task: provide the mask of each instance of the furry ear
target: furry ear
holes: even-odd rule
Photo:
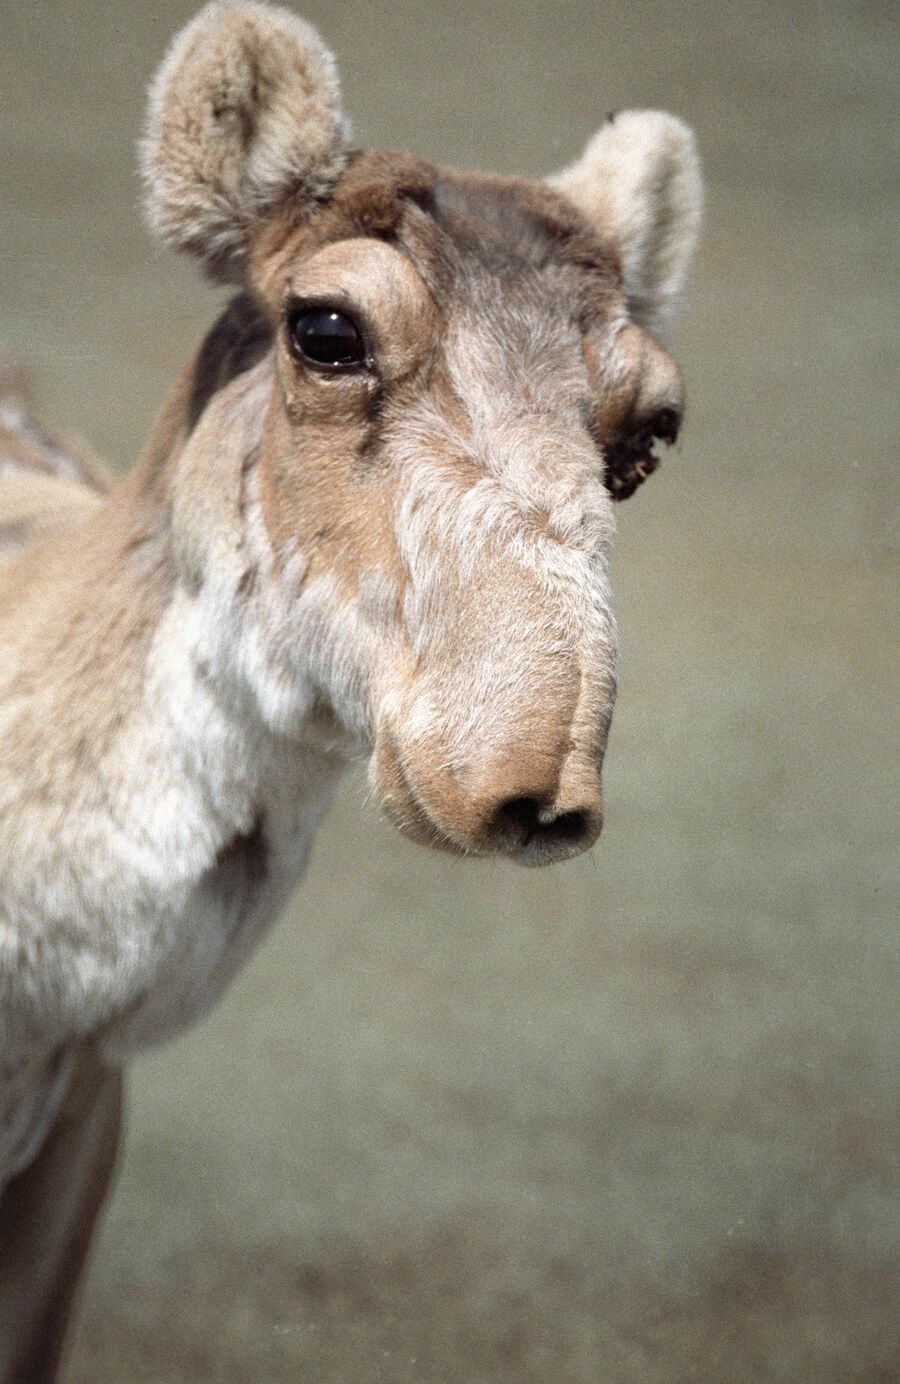
[[[334,59],[312,27],[285,9],[245,0],[214,0],[176,36],[151,85],[145,135],[141,147],[141,162],[147,190],[146,211],[151,227],[172,247],[199,255],[215,277],[239,282],[249,238],[278,203],[290,196],[300,208],[326,196],[344,166],[346,128],[340,111],[338,79]]]
[[[625,290],[632,319],[655,335],[664,335],[677,307],[699,231],[703,197],[700,165],[692,130],[676,117],[657,111],[625,111],[611,118],[592,139],[578,161],[547,181],[567,196],[590,221],[616,244],[622,260]]]

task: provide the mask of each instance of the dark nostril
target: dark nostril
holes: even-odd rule
[[[570,810],[548,818],[545,806],[537,798],[523,796],[511,799],[501,804],[494,814],[494,824],[501,829],[514,829],[522,844],[539,841],[549,844],[575,844],[587,836],[589,828],[588,813],[577,810]]]
[[[537,799],[529,797],[517,797],[502,803],[495,813],[495,819],[498,825],[515,827],[527,833],[532,833],[539,824],[540,805]]]
[[[586,838],[589,832],[589,822],[588,815],[583,811],[571,810],[561,814],[551,822],[541,828],[546,834],[545,839],[567,843],[576,843]]]

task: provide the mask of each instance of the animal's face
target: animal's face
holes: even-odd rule
[[[696,170],[688,133],[667,117],[620,117],[553,186],[459,174],[400,155],[344,153],[330,61],[312,32],[282,11],[240,4],[209,7],[177,42],[157,82],[147,149],[153,215],[170,239],[201,253],[219,273],[241,278],[272,335],[274,374],[257,462],[258,501],[274,573],[299,611],[316,612],[294,654],[325,715],[333,716],[372,752],[371,777],[379,800],[403,832],[419,840],[470,853],[505,852],[529,864],[561,859],[590,845],[601,826],[600,773],[615,693],[616,640],[607,576],[613,498],[625,497],[654,468],[653,443],[675,438],[682,409],[680,373],[643,324],[658,327],[680,285],[696,222]],[[630,220],[639,222],[642,252],[620,233]]]

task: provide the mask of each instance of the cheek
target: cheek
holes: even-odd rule
[[[276,561],[297,551],[310,560],[349,541],[374,517],[366,512],[373,507],[360,496],[361,487],[353,472],[365,435],[365,429],[351,421],[339,421],[323,427],[307,420],[296,424],[283,406],[268,418],[259,459],[260,497],[263,518]]]
[[[295,581],[294,597],[315,583],[328,583],[336,594],[336,603],[378,642],[395,642],[401,629],[406,576],[397,552],[392,523],[392,481],[375,464],[367,471],[359,464],[354,430],[333,428],[325,436],[307,428],[293,440],[288,422],[279,446],[264,449],[259,459],[259,497],[262,518],[276,568],[283,580]],[[344,657],[352,657],[353,650],[344,640]]]

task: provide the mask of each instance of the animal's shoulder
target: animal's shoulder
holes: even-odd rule
[[[94,507],[109,487],[111,478],[99,462],[79,443],[51,429],[38,418],[32,405],[24,374],[12,358],[0,354],[0,559],[11,555],[30,542],[67,528]]]
[[[63,531],[93,510],[99,502],[98,494],[81,483],[47,474],[10,471],[0,475],[0,560],[13,555],[30,543]]]

